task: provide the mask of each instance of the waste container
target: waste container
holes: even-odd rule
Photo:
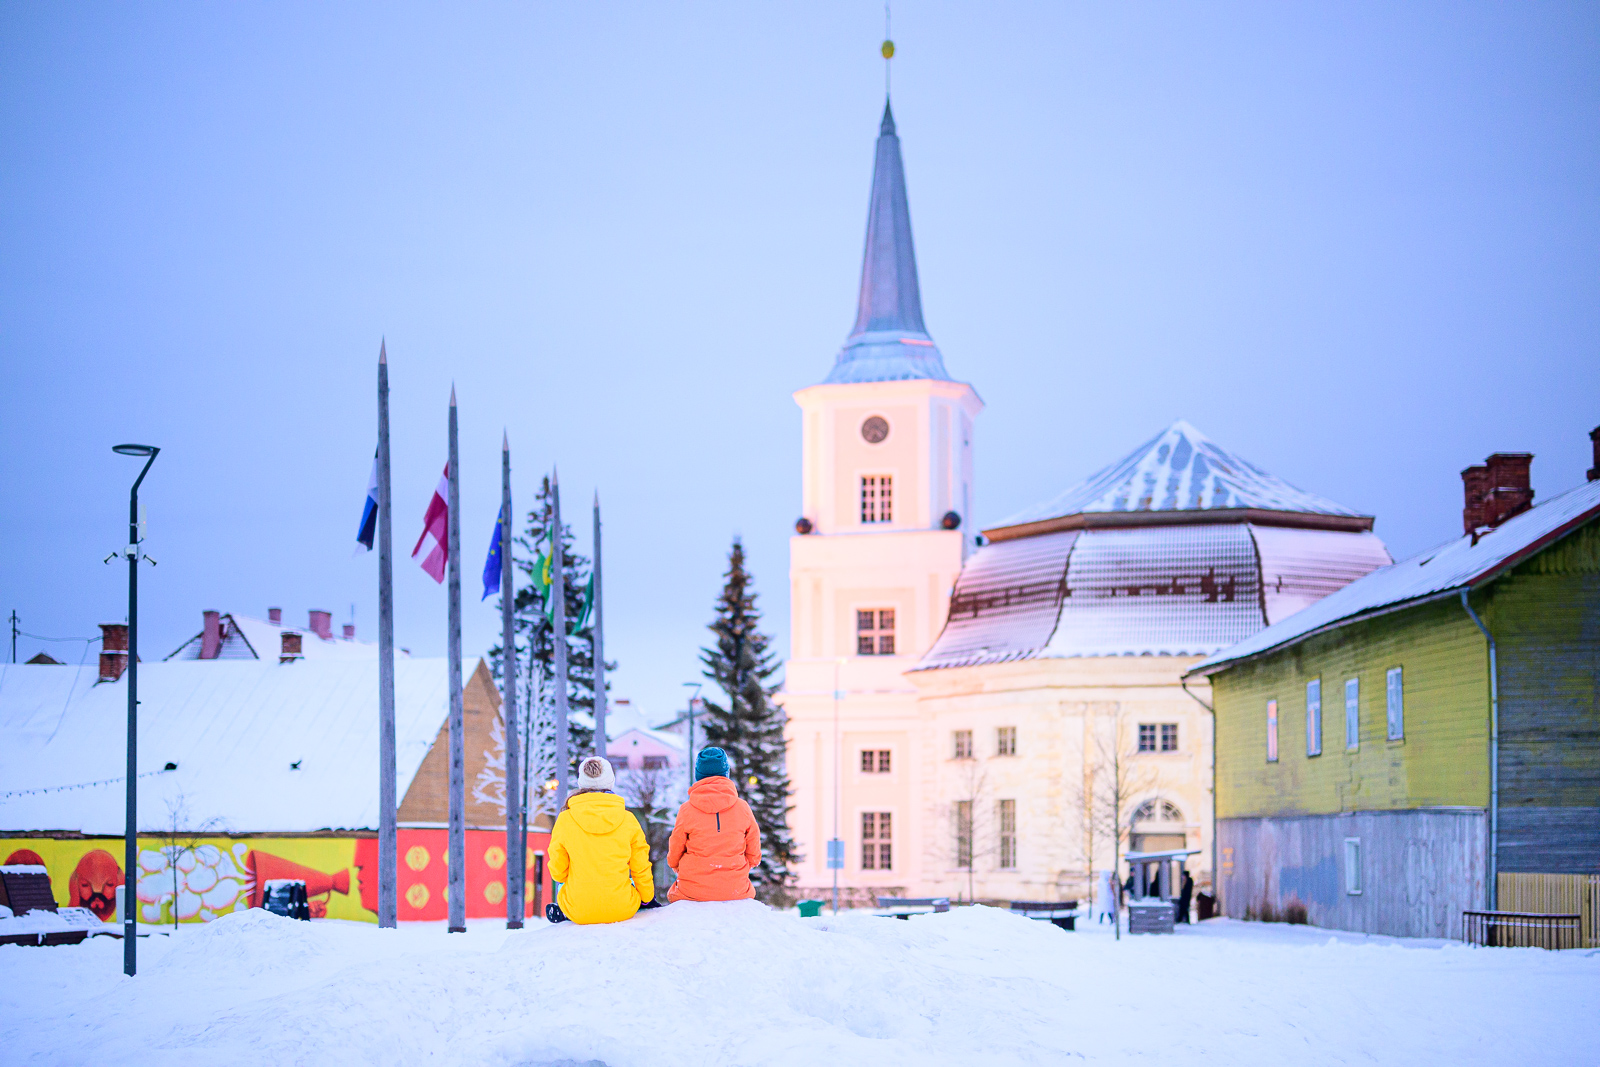
[[[818,900],[803,900],[798,903],[799,912],[801,917],[816,917],[820,916],[821,910],[824,905],[824,901]]]

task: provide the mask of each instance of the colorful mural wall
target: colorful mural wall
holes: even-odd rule
[[[140,922],[171,924],[175,912],[178,922],[204,922],[236,910],[260,905],[266,882],[275,879],[305,880],[312,917],[377,922],[377,841],[375,837],[293,837],[201,835],[174,839],[152,836],[139,838],[135,892]],[[106,922],[115,919],[116,889],[125,883],[122,838],[0,838],[0,862],[45,865],[58,905],[87,907]],[[447,919],[447,831],[443,829],[400,829],[398,836],[398,916],[403,922]],[[491,831],[467,831],[467,918],[504,918],[506,889],[505,834]],[[529,834],[527,914],[533,915],[536,856],[545,850],[548,834]],[[547,872],[539,900],[550,900]]]

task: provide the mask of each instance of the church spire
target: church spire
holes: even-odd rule
[[[877,143],[856,321],[827,379],[828,383],[950,378],[924,325],[901,151],[891,107],[886,100]]]

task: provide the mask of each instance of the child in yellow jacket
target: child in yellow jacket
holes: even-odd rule
[[[610,791],[616,782],[610,762],[596,755],[581,760],[577,788],[556,820],[549,843],[550,876],[562,886],[557,900],[546,907],[547,918],[552,922],[571,921],[581,924],[616,923],[632,917],[644,902],[653,901],[654,889],[647,840],[635,816],[627,810],[622,797]]]

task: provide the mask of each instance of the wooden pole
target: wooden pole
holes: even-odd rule
[[[556,817],[564,810],[569,788],[568,663],[565,600],[564,560],[558,472],[552,471],[552,566],[551,595],[553,599],[552,633],[554,657],[554,694],[556,713]]]
[[[507,929],[522,929],[525,912],[525,842],[521,822],[521,734],[516,674],[520,667],[516,652],[514,617],[514,581],[512,561],[512,534],[513,516],[509,443],[507,434],[503,439],[502,462],[502,518],[500,549],[501,556],[503,720],[506,738],[505,796],[507,856]]]
[[[594,663],[594,713],[595,727],[594,752],[603,758],[607,755],[608,740],[606,728],[607,698],[605,675],[603,624],[602,567],[602,540],[600,507],[596,490],[593,507],[593,538],[594,550],[593,573],[593,601],[594,622],[592,630],[592,648]]]
[[[449,773],[448,858],[448,932],[465,932],[465,903],[464,734],[462,681],[460,559],[460,517],[458,415],[455,392],[452,387],[448,426],[449,446],[447,563],[448,573]]]
[[[380,929],[397,927],[397,792],[394,673],[391,472],[389,416],[389,389],[385,342],[381,345],[378,372],[378,449],[379,649],[378,670],[379,700],[379,762],[378,917]]]

